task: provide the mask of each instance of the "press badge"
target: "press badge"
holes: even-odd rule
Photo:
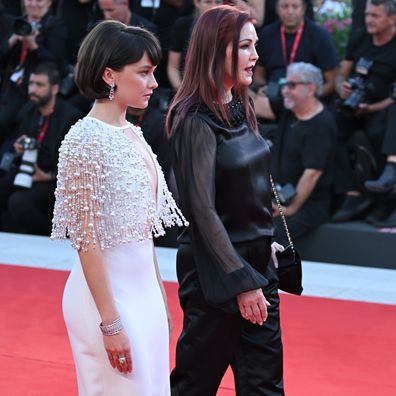
[[[17,68],[12,74],[10,77],[10,80],[16,84],[23,79],[24,73],[24,68]]]
[[[160,4],[160,0],[141,0],[141,7],[146,8],[159,8]]]

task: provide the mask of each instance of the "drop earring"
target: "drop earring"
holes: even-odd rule
[[[113,81],[110,85],[110,89],[108,97],[111,102],[114,99],[115,85]]]

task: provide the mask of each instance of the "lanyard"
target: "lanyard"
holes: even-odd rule
[[[283,25],[281,25],[280,32],[281,41],[282,47],[282,51],[284,62],[285,65],[293,63],[299,46],[304,27],[304,22],[303,20],[299,27],[295,37],[293,43],[292,49],[290,55],[289,62],[287,62],[286,46],[285,29]]]
[[[22,66],[25,62],[27,57],[28,51],[28,45],[23,42],[22,44],[20,56],[19,62],[19,66]]]
[[[49,124],[49,117],[45,117],[45,120],[43,125],[42,125],[40,133],[37,139],[38,143],[41,143],[43,140],[47,132]]]

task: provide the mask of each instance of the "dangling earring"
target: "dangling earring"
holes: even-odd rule
[[[110,89],[108,97],[111,102],[114,99],[115,85],[113,81],[110,85]]]

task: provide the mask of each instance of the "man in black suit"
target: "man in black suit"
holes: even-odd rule
[[[0,178],[0,209],[1,219],[0,230],[45,235],[50,235],[52,213],[54,202],[54,193],[56,185],[58,150],[63,139],[72,124],[76,122],[80,116],[79,112],[57,96],[59,89],[59,72],[56,66],[50,63],[43,63],[36,66],[30,75],[28,88],[29,100],[20,111],[17,138],[13,146],[15,154],[15,160],[8,169],[4,169],[6,164],[2,160],[3,174]]]

